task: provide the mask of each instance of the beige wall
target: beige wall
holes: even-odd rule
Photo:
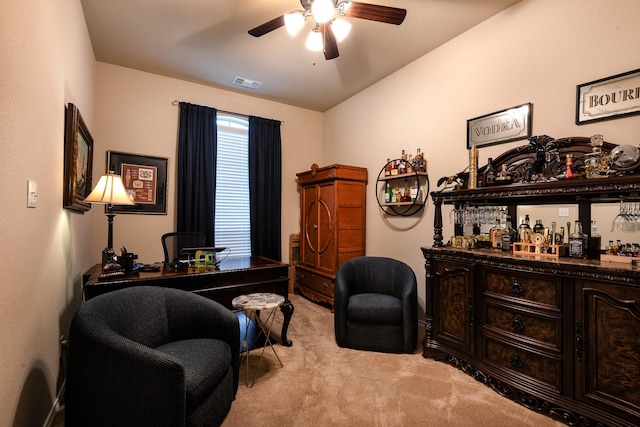
[[[424,262],[419,247],[433,244],[433,207],[430,203],[421,215],[408,218],[385,217],[375,201],[375,178],[388,157],[398,158],[402,148],[414,153],[419,146],[425,153],[432,191],[439,177],[453,175],[467,166],[466,123],[468,119],[527,102],[533,103],[533,135],[546,134],[556,137],[585,136],[602,133],[607,141],[622,144],[640,144],[640,116],[578,126],[574,124],[576,85],[639,68],[638,54],[640,3],[634,0],[524,0],[325,113],[324,163],[338,162],[368,167],[369,173],[367,224],[367,254],[397,257],[410,264],[418,276],[421,304],[424,308]],[[480,164],[510,148],[525,144],[526,140],[479,149]],[[445,240],[454,232],[445,211]],[[606,222],[602,220],[600,229],[606,229]]]
[[[64,119],[66,103],[71,102],[78,106],[89,128],[95,124],[93,94],[95,62],[80,2],[76,0],[44,1],[3,0],[0,5],[0,139],[2,150],[0,161],[0,304],[0,426],[41,426],[54,401],[58,376],[59,336],[67,333],[69,319],[80,300],[79,295],[81,273],[94,261],[90,256],[90,216],[71,212],[62,208]],[[28,179],[37,181],[39,195],[37,209],[26,208]]]
[[[105,169],[107,150],[165,157],[169,158],[168,215],[149,215],[121,214],[116,216],[114,222],[114,246],[126,245],[127,249],[139,255],[139,261],[149,263],[164,260],[160,238],[163,233],[175,230],[176,216],[175,190],[176,186],[176,163],[179,107],[172,105],[172,101],[178,100],[244,114],[280,120],[285,123],[282,129],[283,172],[282,223],[282,259],[287,261],[289,235],[299,231],[299,197],[295,173],[308,169],[313,162],[322,163],[322,133],[323,115],[320,113],[183,81],[98,62],[96,85],[96,125],[92,131],[96,140],[95,149],[95,180]],[[92,211],[92,254],[98,263],[101,250],[106,246],[107,223],[104,214]]]
[[[69,318],[79,304],[81,273],[97,261],[106,241],[106,220],[100,207],[84,215],[62,209],[64,107],[69,101],[78,105],[95,139],[94,179],[103,171],[106,149],[170,157],[169,214],[165,216],[117,215],[114,243],[126,245],[148,263],[161,258],[159,234],[174,228],[175,158],[178,109],[170,104],[173,99],[286,121],[283,130],[283,256],[286,260],[288,235],[298,230],[299,218],[295,173],[306,169],[314,162],[323,165],[340,162],[369,168],[367,253],[397,257],[411,264],[420,281],[420,299],[424,299],[424,264],[418,247],[432,244],[433,207],[429,204],[424,214],[409,218],[385,218],[375,202],[375,179],[386,158],[398,156],[401,149],[425,151],[433,188],[437,179],[466,167],[465,133],[466,119],[529,101],[534,104],[533,133],[559,137],[603,133],[610,142],[638,144],[639,116],[580,126],[574,125],[575,85],[637,68],[640,4],[634,0],[525,0],[324,114],[317,113],[212,88],[95,62],[79,0],[42,1],[4,0],[0,5],[0,138],[2,144],[0,208],[0,368],[0,426],[41,426],[55,397],[58,368],[58,335],[67,333]],[[39,200],[37,209],[26,209],[26,179],[38,181]],[[480,163],[520,142],[480,149]],[[451,227],[445,219],[445,236],[451,234]]]

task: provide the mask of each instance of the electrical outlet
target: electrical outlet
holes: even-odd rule
[[[569,215],[569,208],[559,208],[559,217],[568,217]]]

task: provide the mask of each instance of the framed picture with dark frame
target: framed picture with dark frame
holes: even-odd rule
[[[531,123],[532,115],[532,103],[526,103],[521,105],[516,106],[467,120],[467,149],[469,149],[474,145],[478,148],[486,146],[504,143],[531,137],[532,131]]]
[[[640,114],[640,69],[627,72],[578,85],[576,89],[576,115],[575,124],[581,125],[586,123],[613,119]]]
[[[121,176],[126,190],[136,205],[113,205],[113,213],[152,214],[167,215],[167,198],[168,158],[112,151],[107,151],[107,170],[112,171]]]
[[[65,117],[64,167],[63,208],[78,211],[83,213],[91,209],[91,204],[83,201],[92,190],[93,139],[77,107],[70,102],[66,108]]]

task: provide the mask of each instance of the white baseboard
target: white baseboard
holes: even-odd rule
[[[64,381],[58,393],[50,411],[42,427],[52,427],[56,416],[60,408],[60,404],[65,388],[66,380]]]

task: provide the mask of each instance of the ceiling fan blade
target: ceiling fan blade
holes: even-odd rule
[[[247,32],[254,37],[259,37],[264,35],[268,33],[285,25],[284,14],[252,29]]]
[[[407,12],[406,9],[397,8],[379,5],[349,1],[348,4],[344,11],[345,16],[375,21],[385,23],[399,25],[403,22]]]
[[[325,24],[320,24],[321,32],[323,36],[323,47],[325,59],[328,60],[334,59],[339,56],[337,44],[331,25]]]

